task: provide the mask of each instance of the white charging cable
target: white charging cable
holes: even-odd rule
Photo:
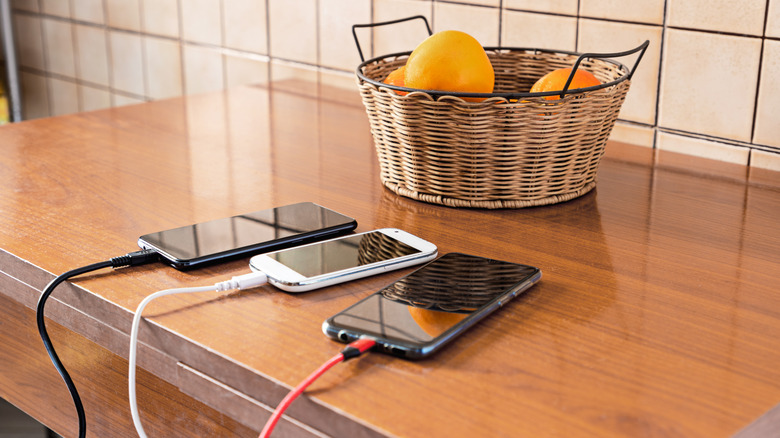
[[[140,303],[135,313],[132,325],[130,339],[128,381],[128,388],[131,413],[134,424],[139,437],[143,438],[147,438],[141,422],[137,404],[136,393],[136,369],[137,343],[138,335],[142,313],[144,309],[149,303],[155,299],[166,295],[214,291],[219,291],[242,290],[257,287],[267,283],[267,276],[261,272],[252,272],[254,273],[233,277],[232,279],[209,286],[170,289],[159,291],[148,296]]]

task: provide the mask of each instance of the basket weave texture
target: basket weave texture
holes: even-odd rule
[[[630,84],[627,78],[606,88],[582,93],[568,94],[561,100],[547,100],[536,95],[515,99],[496,96],[477,102],[467,102],[456,96],[434,97],[420,90],[403,95],[361,79],[359,74],[357,81],[367,113],[381,169],[380,177],[383,184],[397,194],[425,202],[456,207],[497,208],[517,208],[558,203],[583,195],[595,187],[598,165]],[[572,67],[578,55],[522,49],[496,49],[487,51],[495,72],[494,93],[527,93],[537,79],[554,69]],[[598,59],[585,59],[579,66],[594,74],[603,83],[615,81],[629,73],[622,64]],[[405,63],[407,55],[376,58],[363,66],[361,72],[366,78],[380,82],[391,72]]]

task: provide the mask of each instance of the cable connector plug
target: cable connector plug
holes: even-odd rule
[[[160,260],[160,255],[155,250],[149,249],[145,249],[126,254],[122,256],[116,257],[110,259],[111,267],[116,268],[141,265],[156,262]]]
[[[361,338],[352,342],[345,348],[341,352],[344,361],[359,356],[363,353],[367,351],[376,345],[376,341],[374,339],[366,338]]]
[[[238,289],[239,290],[248,289],[261,286],[267,283],[267,276],[261,272],[251,272],[253,273],[236,276],[229,280],[221,282],[215,284],[216,291],[226,291]]]

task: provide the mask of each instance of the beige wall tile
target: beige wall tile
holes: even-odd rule
[[[271,60],[270,70],[271,74],[271,80],[275,82],[277,81],[292,80],[301,80],[309,82],[316,82],[318,77],[317,69],[312,67],[284,61],[280,60]]]
[[[75,78],[75,63],[73,43],[72,26],[69,22],[45,18],[42,20],[43,28],[43,41],[47,67],[51,72],[68,77]]]
[[[18,9],[33,12],[40,12],[39,4],[38,0],[12,0],[12,6],[14,9]]]
[[[660,91],[659,126],[747,142],[750,142],[761,40],[756,39],[671,29],[667,34],[665,42]]]
[[[222,21],[221,15],[220,0],[187,0],[180,3],[181,7],[182,27],[182,38],[186,41],[217,45],[222,44],[222,31],[221,27]]]
[[[50,98],[50,103],[51,115],[55,116],[79,112],[79,103],[77,87],[74,82],[67,81],[52,77],[48,77],[47,80]]]
[[[412,20],[407,22],[384,26],[374,28],[370,34],[365,32],[358,33],[364,55],[367,59],[399,52],[411,51],[429,35],[423,20]],[[420,15],[425,16],[430,26],[432,22],[432,3],[415,0],[376,0],[374,4],[374,16],[372,23],[383,22]],[[370,54],[370,39],[372,35],[374,40],[374,52]]]
[[[228,88],[245,85],[266,84],[269,82],[269,62],[267,58],[253,57],[244,57],[225,55],[225,62],[226,85]]]
[[[105,89],[94,88],[89,86],[79,85],[78,88],[81,104],[81,111],[90,111],[108,108],[111,107],[111,99],[110,92]]]
[[[75,25],[75,30],[77,53],[78,78],[81,80],[105,86],[109,86],[110,82],[109,78],[107,45],[105,28],[83,25]]]
[[[621,119],[650,124],[654,124],[658,81],[658,74],[660,63],[661,41],[662,27],[598,20],[580,19],[580,25],[578,51],[599,53],[620,52],[635,48],[641,45],[644,41],[649,40],[650,44],[633,77],[630,89],[619,115]],[[635,54],[630,56],[615,59],[632,69],[639,55]]]
[[[752,167],[776,171],[780,171],[780,154],[763,151],[755,149],[751,151],[750,162],[750,166]]]
[[[80,0],[72,2],[72,15],[74,19],[91,23],[101,24],[105,24],[105,13],[102,0]]]
[[[755,143],[780,147],[780,73],[780,41],[765,41],[761,70],[761,75],[756,113],[755,131],[753,141]]]
[[[312,64],[316,64],[318,60],[317,49],[317,0],[268,0],[269,10],[269,52],[273,57]]]
[[[115,28],[137,31],[141,30],[140,7],[140,0],[105,0],[106,13],[108,25]]]
[[[144,31],[153,34],[175,38],[179,38],[179,16],[177,0],[142,0],[143,24]]]
[[[513,9],[517,9],[527,11],[532,11],[571,15],[576,16],[578,8],[578,0],[550,0],[546,1],[532,0],[504,0],[505,7]]]
[[[780,155],[765,151],[767,147],[780,147],[779,119],[778,52],[780,33],[780,0],[645,0],[637,3],[612,0],[114,0],[13,0],[16,40],[23,81],[26,117],[47,117],[51,111],[70,111],[76,101],[84,111],[110,104],[121,105],[248,84],[280,81],[275,86],[301,93],[318,93],[325,89],[354,89],[354,70],[359,61],[350,25],[423,15],[429,18],[434,30],[457,29],[470,33],[486,46],[528,47],[599,52],[625,50],[649,38],[651,45],[638,70],[611,137],[616,140],[649,147],[660,142],[664,148],[742,163],[744,149],[729,143],[762,145],[751,160],[759,163]],[[359,35],[367,58],[411,50],[428,35],[421,21],[366,30]],[[666,32],[662,51],[660,31]],[[620,60],[633,66],[633,58]]]
[[[137,104],[145,102],[145,100],[139,98],[126,95],[118,93],[112,93],[111,98],[112,96],[113,106],[120,106]]]
[[[112,85],[115,89],[141,96],[145,94],[144,79],[144,74],[141,35],[119,31],[110,31],[109,36],[110,56],[111,64],[110,69],[112,77]]]
[[[39,70],[45,70],[45,58],[43,46],[43,37],[41,19],[37,17],[18,14],[14,14],[14,27],[15,39],[18,61],[21,66],[30,67]]]
[[[183,57],[184,73],[184,84],[186,94],[191,94],[202,93],[220,90],[224,88],[223,57],[220,50],[196,45],[185,44]]]
[[[696,29],[700,29],[760,36],[763,32],[766,1],[746,0],[669,0],[667,8],[668,22],[670,26]]]
[[[769,4],[766,27],[766,37],[780,38],[780,0],[769,0]]]
[[[69,1],[55,0],[41,0],[41,11],[46,14],[67,18],[70,18],[71,14]]]
[[[498,7],[500,6],[500,0],[460,0],[461,4],[462,3],[473,5],[487,6]]]
[[[230,0],[223,3],[223,27],[225,35],[225,47],[262,54],[268,54],[266,15],[266,0]]]
[[[703,139],[677,135],[665,132],[658,132],[656,145],[658,149],[715,160],[744,165],[748,164],[749,148],[735,146]]]
[[[572,51],[576,49],[577,19],[573,17],[558,16],[514,11],[504,11],[502,30],[502,46],[509,47],[517,47]]]
[[[320,65],[345,70],[354,70],[360,62],[360,59],[352,37],[351,26],[356,23],[367,23],[371,21],[371,0],[320,0],[319,7],[320,14],[319,23],[319,29],[320,35],[327,35],[327,38],[319,38]]]
[[[148,36],[143,38],[145,61],[145,72],[148,96],[153,99],[162,99],[183,95],[181,46],[178,41]]]
[[[610,140],[617,141],[640,146],[651,148],[654,146],[655,131],[652,127],[625,123],[618,121],[613,128],[610,136]]]
[[[442,3],[436,2],[434,5],[434,21],[432,24],[434,32],[445,30],[459,30],[467,33],[474,37],[484,46],[497,46],[499,41],[499,22],[500,10],[497,8],[477,8],[459,4]]]
[[[665,0],[648,0],[636,1],[614,0],[581,0],[580,5],[580,15],[586,17],[629,21],[641,23],[655,24],[659,25],[663,23],[664,6]]]
[[[22,71],[20,74],[20,80],[22,91],[22,97],[23,103],[22,107],[24,119],[32,119],[50,116],[49,108],[48,89],[47,82],[45,77],[37,74]]]

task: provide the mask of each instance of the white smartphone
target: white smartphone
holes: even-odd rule
[[[260,271],[267,275],[269,283],[284,291],[293,292],[304,292],[388,271],[420,264],[433,259],[437,253],[437,247],[431,243],[402,230],[391,228],[386,228],[341,237],[288,249],[257,255],[250,259],[250,268],[254,271]]]

